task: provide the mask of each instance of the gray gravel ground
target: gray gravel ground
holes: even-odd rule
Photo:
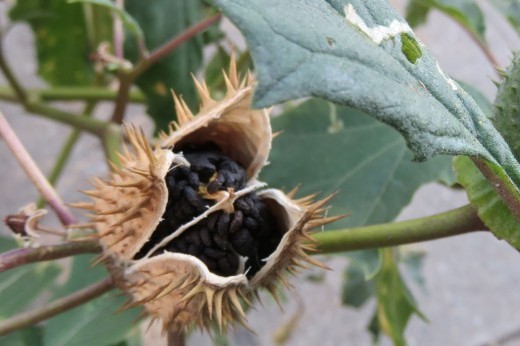
[[[426,290],[413,286],[413,291],[430,323],[425,323],[414,316],[407,331],[410,345],[436,346],[441,345],[502,345],[506,346],[520,345],[520,337],[513,335],[520,330],[520,295],[515,291],[520,283],[520,256],[511,247],[487,234],[477,233],[414,245],[412,247],[426,252],[424,267]],[[237,345],[272,345],[275,328],[290,318],[297,308],[297,294],[305,300],[304,311],[291,339],[286,345],[371,345],[370,338],[364,329],[374,305],[373,301],[359,310],[342,308],[339,302],[342,270],[346,263],[343,259],[325,259],[334,270],[326,273],[323,283],[318,285],[304,280],[293,280],[296,290],[288,293],[284,314],[268,299],[250,314],[249,322],[257,332],[257,337],[238,329],[232,342]],[[456,78],[466,81],[482,90],[488,97],[493,98],[495,87],[491,81],[496,75],[481,53],[461,29],[441,15],[433,13],[427,26],[416,32],[437,57],[445,72]],[[70,129],[25,113],[19,107],[0,102],[0,107],[32,155],[43,170],[48,172]],[[67,166],[66,175],[57,186],[65,201],[74,201],[82,198],[77,191],[87,186],[86,179],[95,175],[103,175],[105,171],[100,145],[93,137],[84,134],[74,152],[72,162]],[[0,216],[11,213],[37,197],[36,192],[9,153],[4,143],[0,141],[0,160],[2,167],[0,171]],[[465,204],[467,200],[463,192],[451,190],[436,184],[431,184],[419,189],[411,205],[400,215],[401,220],[432,214]],[[28,86],[43,86],[42,82],[34,78],[36,67],[33,58],[33,40],[27,27],[15,26],[9,35],[6,43],[8,58],[17,73]],[[489,18],[488,37],[502,67],[508,64],[511,50],[520,48],[520,42],[497,14],[485,6]],[[143,107],[132,107],[129,118],[149,128],[149,122],[142,115]],[[146,337],[146,345],[164,345],[153,327]],[[189,339],[188,345],[209,344],[208,337],[197,334]],[[105,104],[97,110],[99,118],[109,113],[110,108]],[[510,336],[508,341],[497,342],[506,336]],[[393,1],[402,9],[402,1]],[[382,345],[389,345],[390,341],[384,340]]]

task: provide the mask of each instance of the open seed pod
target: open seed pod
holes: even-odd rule
[[[91,211],[104,252],[103,258],[116,284],[131,297],[126,307],[143,305],[152,318],[162,320],[165,330],[181,331],[195,325],[208,330],[215,323],[222,329],[237,323],[245,324],[244,304],[249,304],[257,288],[266,287],[274,296],[277,282],[287,283],[283,277],[285,271],[295,272],[299,266],[318,263],[306,253],[312,249],[311,229],[337,219],[323,217],[324,207],[329,198],[314,203],[311,196],[296,200],[278,190],[270,189],[257,193],[265,185],[255,179],[266,161],[271,144],[272,134],[267,111],[250,109],[254,81],[250,76],[240,82],[233,61],[229,74],[225,75],[228,91],[221,101],[212,100],[204,83],[197,83],[202,103],[200,113],[194,116],[182,100],[174,95],[179,122],[172,124],[169,133],[163,133],[155,150],[148,144],[142,133],[131,127],[126,127],[131,146],[121,155],[122,167],[116,168],[109,181],[95,180],[95,190],[87,191],[95,202],[79,206]]]

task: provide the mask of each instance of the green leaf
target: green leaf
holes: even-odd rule
[[[45,345],[73,345],[77,346],[108,345],[120,342],[138,327],[134,322],[139,312],[138,308],[115,314],[116,310],[128,299],[117,295],[118,291],[113,291],[67,312],[61,314],[49,320],[46,325]],[[55,292],[54,299],[65,296],[107,277],[105,269],[100,266],[92,267],[93,255],[81,255],[74,258],[71,274],[66,284]]]
[[[490,2],[506,17],[511,25],[517,32],[520,36],[520,2],[515,0],[491,0]]]
[[[26,308],[43,293],[53,285],[61,270],[59,266],[53,263],[44,262],[22,266],[0,273],[0,308],[0,318],[6,318],[21,312]],[[16,243],[12,239],[0,237],[0,251],[2,252],[16,248]]]
[[[198,104],[196,91],[191,74],[197,72],[202,63],[202,51],[203,43],[200,35],[183,44],[174,51],[155,64],[140,76],[136,82],[147,98],[148,113],[155,122],[156,130],[165,129],[174,118],[174,110],[173,101],[170,90],[174,90],[177,94],[182,96],[189,106],[193,107]],[[126,9],[137,21],[144,32],[147,47],[154,49],[164,44],[193,24],[200,21],[203,13],[204,5],[202,0],[180,0],[176,1],[164,0],[147,1],[137,0],[124,1]],[[138,55],[138,50],[134,42],[126,42],[125,51],[128,56],[136,59]]]
[[[420,1],[416,1],[410,0],[406,8],[406,19],[410,26],[415,27],[424,24],[426,21],[430,8],[429,6],[423,5]]]
[[[431,9],[437,9],[459,23],[464,27],[475,35],[481,42],[485,42],[485,23],[482,11],[475,0],[411,0],[407,8],[406,18],[411,25],[414,26],[421,24],[425,21],[427,13]]]
[[[143,41],[144,35],[142,30],[138,23],[128,12],[121,8],[115,5],[112,1],[108,0],[68,0],[68,3],[85,3],[102,6],[108,9],[119,16],[124,26],[136,36],[138,40]]]
[[[30,25],[35,35],[38,61],[38,73],[49,83],[55,85],[79,85],[88,84],[93,78],[93,68],[88,58],[90,53],[88,45],[88,39],[83,8],[79,6],[72,6],[62,0],[25,0],[17,1],[9,13],[11,19],[17,21],[25,21]]]
[[[459,80],[457,80],[457,83],[474,99],[477,104],[481,109],[487,118],[493,119],[494,115],[494,112],[492,103],[489,100],[481,91],[469,84]]]
[[[439,154],[476,156],[487,160],[503,169],[516,186],[520,186],[520,167],[506,143],[471,97],[451,79],[444,74],[431,54],[418,40],[404,20],[395,12],[386,0],[365,1],[361,0],[309,0],[304,2],[299,0],[287,0],[282,2],[274,0],[214,0],[245,35],[252,53],[258,76],[254,106],[265,107],[285,101],[308,96],[316,96],[361,110],[399,130],[406,139],[417,160],[425,160]],[[406,34],[418,42],[422,55],[414,64],[403,54],[401,34]],[[342,147],[350,151],[356,149]]]
[[[494,105],[495,111],[494,124],[508,143],[517,159],[520,159],[520,53],[516,53],[513,58],[512,63],[504,75],[504,79],[498,88],[497,94]]]
[[[406,345],[404,334],[407,324],[410,318],[414,313],[424,319],[424,317],[417,307],[415,302],[403,280],[394,259],[394,249],[390,248],[380,249],[382,256],[382,265],[381,269],[375,278],[375,283],[376,295],[378,303],[377,312],[379,326],[393,341],[395,345],[399,346]]]
[[[271,186],[287,190],[301,182],[300,194],[305,195],[320,191],[326,194],[339,191],[332,202],[334,206],[330,211],[331,215],[349,212],[350,216],[339,221],[335,225],[339,227],[348,227],[392,221],[410,201],[416,189],[426,183],[451,173],[451,158],[439,157],[424,163],[412,163],[412,156],[401,136],[396,131],[361,112],[348,107],[339,107],[322,100],[312,99],[272,120],[273,131],[283,131],[274,141],[269,160],[270,164],[263,170],[261,179]]]
[[[342,304],[357,307],[362,306],[370,297],[374,295],[374,283],[372,279],[375,277],[381,268],[382,263],[380,253],[377,249],[370,249],[366,250],[354,251],[345,253],[345,256],[349,258],[350,262],[348,266],[346,267],[343,278],[342,295]]]
[[[409,251],[411,250],[403,251],[401,247],[400,257],[399,259],[403,266],[404,272],[419,285],[422,289],[426,288],[424,275],[423,274],[423,261],[425,256],[425,252],[415,251]]]
[[[36,326],[32,326],[16,331],[4,336],[0,336],[0,344],[8,346],[45,346],[43,342],[43,328]]]
[[[516,248],[520,250],[520,225],[515,217],[510,211],[505,203],[500,197],[489,181],[488,182],[471,160],[466,157],[456,157],[454,160],[454,167],[456,171],[458,180],[465,189],[471,203],[478,208],[478,215],[484,223],[493,233],[497,237],[507,241]]]
[[[374,293],[374,286],[372,281],[367,281],[364,274],[363,270],[360,266],[353,264],[349,264],[345,270],[343,277],[343,283],[341,300],[343,305],[352,306],[358,308],[362,306]]]

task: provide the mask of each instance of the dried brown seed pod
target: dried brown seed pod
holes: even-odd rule
[[[308,264],[321,265],[306,253],[314,248],[309,233],[311,229],[335,220],[340,217],[324,217],[324,206],[331,197],[312,203],[313,196],[293,200],[294,191],[288,194],[272,189],[255,192],[266,185],[255,180],[268,157],[271,145],[272,133],[267,111],[250,109],[254,82],[251,76],[240,82],[233,62],[226,76],[227,94],[221,101],[212,100],[205,84],[196,82],[202,102],[199,114],[193,115],[181,98],[174,95],[179,122],[172,124],[169,132],[161,134],[158,145],[153,149],[140,131],[132,127],[126,128],[131,147],[121,155],[121,168],[115,168],[109,180],[95,179],[93,191],[85,191],[94,201],[78,206],[90,210],[104,251],[102,255],[117,285],[132,297],[125,307],[143,305],[153,319],[161,319],[165,330],[184,330],[193,324],[206,329],[215,323],[222,329],[237,323],[245,324],[244,304],[248,304],[258,288],[265,287],[276,297],[276,285],[280,282],[288,285],[284,277],[284,271],[294,272]]]

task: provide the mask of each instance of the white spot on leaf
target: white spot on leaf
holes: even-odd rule
[[[361,17],[357,13],[352,4],[349,4],[344,7],[345,16],[347,21],[355,26],[368,36],[371,40],[377,44],[379,44],[383,41],[404,33],[413,33],[413,32],[409,25],[405,22],[401,22],[395,19],[391,22],[389,26],[383,26],[379,25],[369,28]]]
[[[454,91],[458,90],[458,87],[455,81],[452,79],[446,76],[445,74],[438,63],[436,65],[438,71],[442,76],[448,83]]]

